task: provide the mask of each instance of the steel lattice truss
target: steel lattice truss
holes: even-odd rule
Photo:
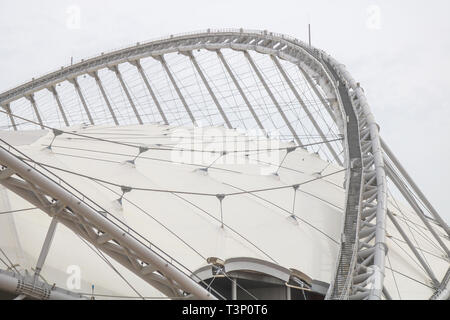
[[[231,128],[252,126],[267,133],[274,129],[281,129],[283,140],[293,140],[297,146],[307,145],[314,132],[313,142],[322,141],[320,148],[310,148],[324,158],[346,169],[345,190],[345,218],[334,278],[327,295],[327,299],[374,299],[391,298],[384,285],[387,246],[386,221],[391,220],[429,276],[435,292],[432,299],[447,298],[450,273],[438,280],[388,208],[388,182],[392,182],[426,226],[449,259],[449,250],[433,224],[437,224],[448,236],[449,228],[379,136],[379,128],[371,112],[363,91],[341,64],[324,52],[287,36],[266,32],[240,30],[202,32],[169,37],[104,54],[58,70],[1,94],[0,101],[12,129],[19,130],[33,126],[44,128],[61,128],[85,121],[89,124],[110,123],[117,124],[158,122],[174,125],[209,123]],[[143,242],[125,226],[102,215],[103,209],[87,197],[59,181],[58,177],[28,165],[16,150],[1,148],[0,162],[3,166],[0,183],[39,208],[168,296],[209,299],[218,297],[203,288],[175,260]],[[32,282],[31,289],[17,292],[47,299],[47,294],[38,293],[37,281]],[[293,70],[301,75],[310,91],[310,98],[306,97]],[[191,64],[190,76],[175,63],[186,58]],[[111,82],[121,94],[121,100],[108,93]],[[41,253],[41,268],[53,233],[49,229],[49,241]],[[230,101],[238,96],[240,108],[229,108]],[[289,108],[293,102],[302,113],[300,117]],[[156,106],[151,114],[142,107],[147,103]],[[195,85],[201,87],[201,96],[189,91]],[[154,68],[160,68],[161,78],[152,78]],[[208,108],[195,108],[201,98]],[[330,137],[344,137],[342,142],[331,141]],[[270,121],[275,118],[277,124],[270,128]],[[129,113],[118,111],[126,105]],[[433,223],[425,212],[432,213]],[[167,87],[158,87],[158,83],[166,83]],[[234,62],[239,54],[240,64]],[[255,91],[249,89],[251,80]],[[171,99],[176,100],[178,105],[171,104]],[[259,93],[264,98],[254,98]],[[98,105],[107,107],[100,111]],[[43,106],[54,105],[54,109]],[[76,105],[79,109],[71,112]]]

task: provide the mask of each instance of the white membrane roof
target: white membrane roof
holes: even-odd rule
[[[273,262],[287,268],[296,268],[313,279],[329,283],[332,278],[338,253],[345,197],[343,168],[327,162],[301,148],[287,149],[295,145],[262,136],[249,136],[239,131],[216,127],[194,128],[157,125],[114,127],[106,126],[72,127],[65,130],[87,136],[81,137],[65,133],[57,137],[48,149],[55,135],[50,131],[18,132],[1,132],[0,137],[81,191],[166,253],[179,261],[192,272],[205,265],[207,257],[218,257],[224,260],[236,257],[252,257]],[[137,297],[136,291],[144,297],[161,297],[160,293],[106,256],[99,253],[62,225],[59,225],[42,273],[44,280],[70,290],[73,265],[81,271],[81,287],[73,291],[90,293],[94,284],[95,294],[116,297]],[[19,269],[32,273],[51,219],[39,209],[0,215],[0,246],[12,261],[19,265]],[[386,262],[386,287],[394,298],[411,299],[426,299],[433,294],[429,281],[394,226],[388,221],[387,229],[388,258]],[[435,241],[409,208],[391,199],[390,208],[405,231],[412,236],[439,280],[443,277],[448,265]],[[31,208],[30,204],[2,187],[0,191],[0,212]],[[121,186],[131,187],[132,191],[125,194],[121,203],[117,200],[122,196]],[[138,155],[139,147],[150,148],[136,159],[134,164],[130,162]],[[443,231],[437,227],[445,243],[450,244]],[[225,194],[222,205],[216,195]],[[299,185],[296,193],[292,185]]]

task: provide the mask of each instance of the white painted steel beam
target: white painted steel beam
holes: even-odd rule
[[[376,178],[376,183],[372,186],[364,183],[363,188],[363,192],[370,188],[375,188],[375,192],[372,197],[368,200],[361,198],[359,210],[368,205],[376,207],[376,213],[371,222],[374,227],[373,240],[374,238],[373,253],[372,274],[369,281],[364,284],[363,289],[369,291],[368,299],[381,299],[385,272],[385,258],[387,251],[386,238],[387,189],[384,157],[381,145],[378,126],[371,111],[363,91],[344,67],[332,57],[320,51],[313,49],[318,51],[317,55],[334,74],[335,81],[338,81],[342,91],[346,91],[345,95],[349,95],[357,119],[356,123],[358,127],[360,141],[359,146],[363,163],[367,173],[367,167],[373,167],[373,171]],[[347,134],[346,140],[350,142],[359,138],[355,133]],[[354,123],[350,124],[348,117],[347,119],[347,127],[356,125]],[[366,245],[372,238],[367,238]],[[359,251],[365,248],[354,248]],[[362,218],[360,210],[358,218]],[[345,94],[341,93],[338,97],[342,97]],[[349,186],[347,190],[351,190],[352,186]],[[360,290],[355,285],[356,291]],[[365,222],[363,217],[361,223]],[[370,164],[366,164],[368,159]]]
[[[139,60],[134,60],[136,61],[130,61],[130,63],[136,67],[149,92],[156,106],[165,125],[169,125],[169,123],[161,106],[150,84]]]
[[[414,211],[434,237],[441,247],[445,252],[448,258],[450,256],[450,252],[448,248],[441,238],[437,233],[430,223],[418,204],[414,198],[407,189],[406,189],[401,180],[396,174],[392,167],[388,164],[386,164],[387,173],[390,179],[401,193],[405,199],[410,205]]]
[[[26,96],[26,97],[30,102],[33,108],[39,124],[40,124],[41,129],[44,129],[43,123],[34,97],[34,94],[30,94],[32,95]]]
[[[13,115],[12,117],[10,105],[9,103],[2,106],[5,110],[6,111],[9,118],[12,126],[15,132],[16,130],[17,132],[17,128]]]
[[[194,117],[192,112],[189,107],[174,78],[163,56],[159,56],[154,56],[153,58],[160,62],[162,65],[172,84],[176,92],[191,120],[194,126],[197,126],[197,123]]]
[[[292,126],[289,120],[282,109],[278,102],[275,98],[272,92],[253,60],[249,53],[246,51],[244,51],[244,54],[258,78],[263,85],[265,89],[272,101],[276,107],[282,118],[299,146],[303,146],[303,144],[297,134],[295,130]]]
[[[35,283],[36,283],[40,275],[40,273],[47,257],[56,229],[58,221],[56,216],[55,215],[52,219],[43,244],[35,269],[34,280],[35,278]]]
[[[310,120],[314,127],[321,137],[333,157],[338,165],[343,166],[343,164],[336,152],[329,142],[327,140],[323,131],[319,125],[315,120],[309,109],[300,96],[297,90],[283,68],[278,60],[275,56],[271,55],[271,57],[284,79],[287,83],[297,100],[300,104]]]
[[[195,57],[192,52],[193,51],[182,51],[181,53],[189,57],[197,72],[200,76],[202,80],[203,83],[207,89],[216,106],[224,121],[228,128],[231,129],[233,128],[221,105],[216,97],[209,84]]]
[[[108,108],[115,124],[116,125],[117,125],[118,127],[119,123],[116,116],[114,111],[108,98],[105,90],[101,80],[99,76],[97,71],[95,71],[91,73],[88,74],[94,78],[100,90],[104,100],[107,105]]]
[[[384,151],[388,157],[393,163],[398,170],[405,179],[416,193],[421,201],[423,202],[434,218],[440,225],[445,231],[450,238],[450,230],[446,222],[442,218],[431,204],[417,185],[413,180],[404,167],[403,167],[394,154],[384,141],[385,140],[381,139],[381,144]]]
[[[40,300],[87,300],[87,298],[79,294],[50,285],[40,281],[36,281],[33,277],[20,275],[9,271],[0,270],[0,288],[4,291],[21,296],[21,298],[29,297]]]
[[[265,130],[258,116],[249,101],[236,78],[225,58],[220,50],[216,50],[217,54],[222,63],[227,71],[228,75],[229,75],[240,94],[247,106],[258,126],[261,131],[265,132]]]
[[[362,90],[343,67],[343,66],[322,51],[312,48],[297,40],[277,34],[262,32],[248,31],[242,30],[211,31],[167,38],[120,50],[93,58],[49,74],[6,92],[0,95],[0,104],[2,105],[68,79],[73,79],[80,75],[113,65],[154,55],[161,62],[194,124],[195,120],[179,90],[177,85],[164,60],[163,55],[167,53],[198,49],[219,50],[225,48],[240,50],[253,50],[264,53],[274,54],[281,58],[297,65],[304,74],[306,79],[334,120],[355,129],[349,133],[345,132],[344,144],[346,147],[360,136],[367,139],[361,139],[359,149],[367,155],[372,158],[369,162],[374,166],[373,173],[376,177],[375,194],[370,196],[371,205],[376,205],[375,211],[377,215],[369,222],[375,226],[374,235],[376,244],[373,256],[369,255],[370,265],[376,272],[373,283],[379,292],[374,293],[370,291],[358,292],[351,298],[380,298],[383,285],[384,259],[385,251],[384,247],[386,204],[386,176],[384,172],[383,156],[377,126],[373,117]],[[358,110],[354,119],[350,119],[342,107],[341,93],[337,93],[336,88],[337,82],[343,85],[342,92],[348,93],[352,90],[352,98]],[[319,79],[318,84],[323,90],[328,100],[333,99],[340,101],[339,112],[333,112],[325,98],[321,96],[312,79]],[[224,64],[230,76],[243,97],[246,100],[231,70]],[[346,185],[346,194],[357,187],[353,182]],[[326,61],[329,63],[329,67],[336,70],[336,77],[331,77]],[[355,165],[348,156],[344,159],[348,167]],[[361,202],[356,204],[361,208],[366,200],[361,196]],[[370,270],[359,263],[357,268],[363,270]],[[359,248],[354,248],[353,255],[359,255]],[[346,179],[350,180],[351,170],[348,170]],[[257,117],[255,117],[259,127],[263,129]],[[371,190],[361,190],[366,195]],[[362,286],[363,290],[367,290],[368,286]],[[363,233],[372,234],[365,229]],[[247,99],[246,104],[252,109]],[[219,59],[222,55],[218,50]]]
[[[6,187],[50,215],[54,215],[52,204],[48,199],[54,199],[53,204],[63,205],[65,209],[57,215],[60,221],[103,251],[141,277],[141,266],[137,271],[135,264],[130,262],[127,250],[141,261],[153,266],[159,271],[147,276],[145,280],[166,294],[170,293],[165,288],[171,288],[170,292],[174,292],[172,286],[176,285],[179,290],[190,293],[199,299],[216,299],[213,295],[170,262],[141,242],[130,232],[106,217],[100,212],[95,210],[82,199],[76,196],[51,179],[23,161],[4,148],[0,146],[0,164],[9,170],[13,170],[20,179],[6,175],[0,182]],[[99,230],[111,235],[115,241],[106,243],[102,246],[98,246],[97,239]],[[37,196],[36,191],[41,192],[43,196]]]
[[[121,86],[125,93],[129,102],[129,103],[133,110],[137,119],[139,124],[142,125],[143,123],[141,118],[138,112],[134,102],[128,89],[124,81],[121,73],[117,65],[110,67],[110,70],[113,71],[116,75],[121,85]]]
[[[73,78],[71,79],[67,80],[73,84],[79,97],[81,101],[85,111],[88,117],[89,121],[91,125],[94,125],[94,122],[89,109],[87,105],[84,97],[81,91],[77,78]]]
[[[439,282],[436,277],[434,273],[427,264],[422,257],[405,232],[397,221],[394,215],[388,209],[387,214],[388,216],[407,244],[418,260],[421,265],[427,273],[431,280],[433,284],[433,286],[437,287],[439,286]]]
[[[64,110],[57,91],[55,86],[52,86],[47,89],[53,94],[53,96],[54,98],[57,103],[58,107],[65,124],[67,127],[70,126]]]

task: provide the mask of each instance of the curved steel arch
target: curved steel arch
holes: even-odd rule
[[[12,124],[16,128],[10,103],[20,98],[32,96],[35,92],[45,89],[52,90],[58,83],[68,80],[75,83],[78,76],[86,74],[96,75],[98,70],[106,68],[114,70],[120,78],[117,65],[128,62],[136,66],[143,77],[140,67],[140,58],[154,57],[164,64],[164,55],[173,52],[183,53],[191,57],[192,50],[203,49],[216,51],[220,57],[220,50],[227,48],[244,52],[253,51],[288,61],[298,66],[308,81],[317,80],[318,84],[326,94],[330,104],[330,114],[337,124],[344,137],[346,177],[346,204],[340,251],[334,278],[327,295],[328,299],[381,299],[383,294],[387,296],[383,286],[384,278],[384,259],[386,254],[385,231],[387,208],[385,158],[379,134],[379,128],[371,112],[363,91],[341,64],[324,52],[295,39],[286,36],[265,31],[250,31],[240,30],[209,31],[176,36],[141,44],[95,57],[46,75],[0,94],[0,104],[10,116]],[[12,157],[7,158],[6,149],[0,156],[0,161],[5,167],[14,166]],[[226,124],[230,126],[224,113],[217,101],[213,99],[220,110]],[[447,233],[448,228],[443,220],[435,217]],[[206,297],[197,287],[191,287],[198,295]],[[189,106],[183,102],[194,124],[195,120],[189,110]],[[188,292],[191,284],[187,281],[183,289]],[[1,182],[8,187],[9,176]],[[38,188],[40,180],[32,180]],[[319,98],[325,103],[325,98],[319,94]],[[447,282],[443,281],[441,285],[447,286]],[[91,226],[98,227],[90,220]],[[253,112],[256,121],[262,126]],[[177,287],[171,284],[168,289]],[[18,191],[9,185],[12,191]],[[166,280],[172,280],[169,275]]]

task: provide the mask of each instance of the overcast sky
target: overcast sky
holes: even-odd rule
[[[324,1],[278,0],[172,1],[52,0],[31,1],[27,0],[2,1],[0,7],[0,91],[4,91],[21,83],[70,63],[70,57],[74,55],[75,61],[113,49],[160,36],[209,28],[239,27],[274,31],[307,40],[307,25],[311,22],[313,45],[325,50],[346,66],[354,77],[364,88],[377,121],[381,127],[381,134],[445,220],[450,221],[449,183],[450,179],[450,104],[448,99],[450,66],[450,0],[418,1],[345,0]]]

